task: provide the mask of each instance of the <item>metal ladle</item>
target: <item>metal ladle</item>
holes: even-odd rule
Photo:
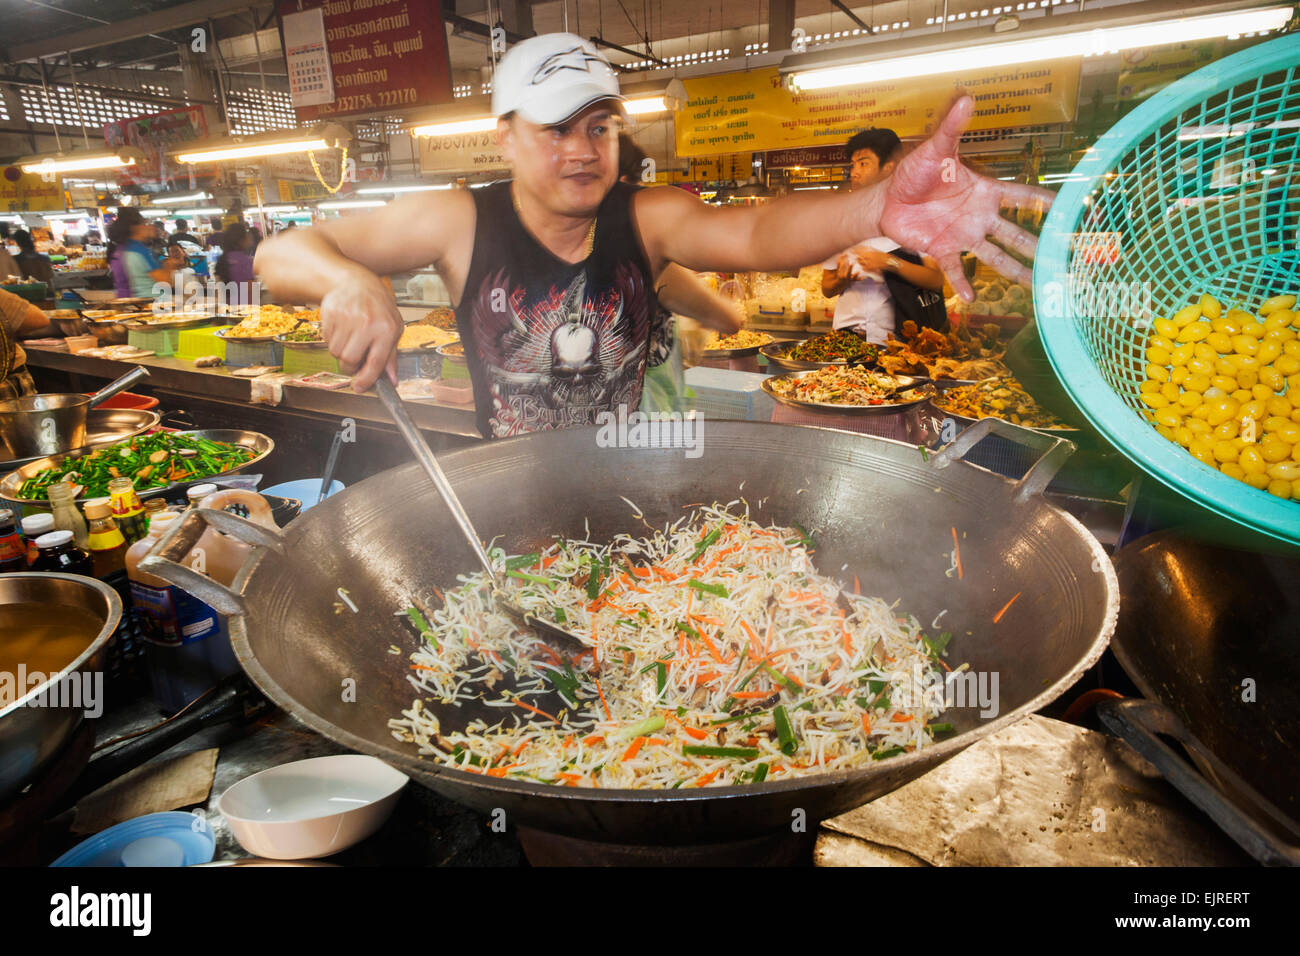
[[[381,376],[373,388],[385,406],[401,434],[448,507],[480,563],[486,571],[492,584],[491,599],[520,626],[532,631],[556,649],[568,654],[587,649],[592,645],[580,637],[526,612],[511,601],[502,587],[503,583],[462,505],[423,436],[411,420],[394,386],[386,377]]]

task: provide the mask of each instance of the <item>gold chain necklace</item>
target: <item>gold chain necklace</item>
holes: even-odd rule
[[[598,218],[594,216],[584,241],[584,250],[581,262],[590,257],[594,247],[594,240]],[[513,183],[510,188],[510,192],[514,209],[522,225],[522,210]]]

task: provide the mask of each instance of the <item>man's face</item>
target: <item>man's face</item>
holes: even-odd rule
[[[506,157],[511,162],[518,185],[557,213],[565,215],[591,215],[614,185],[618,169],[618,135],[623,121],[607,103],[598,103],[562,124],[543,127],[516,116],[509,121],[499,121],[498,136]]]
[[[850,176],[851,188],[858,189],[869,185],[889,175],[894,165],[891,161],[882,167],[878,158],[873,150],[864,148],[855,151],[851,157]]]

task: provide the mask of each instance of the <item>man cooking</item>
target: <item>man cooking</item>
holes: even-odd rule
[[[264,241],[256,257],[257,272],[281,300],[320,301],[323,332],[332,354],[356,373],[354,388],[367,389],[384,371],[395,380],[395,347],[403,326],[392,295],[378,276],[435,266],[453,300],[471,371],[482,434],[497,438],[542,429],[594,423],[599,412],[637,408],[645,368],[663,359],[667,337],[653,300],[654,281],[671,262],[696,271],[795,270],[884,231],[903,245],[933,254],[960,294],[974,298],[961,269],[960,254],[967,249],[1009,277],[1028,282],[1028,270],[987,238],[992,237],[1022,255],[1032,255],[1036,239],[999,215],[999,207],[1051,203],[1047,190],[979,177],[955,161],[957,140],[974,107],[969,97],[958,101],[932,138],[904,159],[887,181],[844,195],[790,197],[762,207],[711,207],[681,189],[639,189],[617,182],[620,97],[615,73],[593,45],[571,34],[548,34],[517,43],[502,59],[494,77],[493,102],[498,138],[515,178],[485,188],[413,194],[369,215],[337,221]]]
[[[828,298],[839,297],[834,310],[834,328],[855,330],[870,342],[885,344],[890,334],[895,333],[900,306],[906,305],[895,300],[894,290],[913,297],[914,313],[922,310],[917,294],[928,294],[942,301],[944,274],[932,258],[905,252],[888,236],[877,236],[850,248],[823,262],[822,293]],[[860,131],[849,140],[846,148],[850,161],[850,190],[861,190],[888,178],[896,167],[901,149],[900,139],[892,130],[874,128]],[[902,281],[889,282],[888,273]]]

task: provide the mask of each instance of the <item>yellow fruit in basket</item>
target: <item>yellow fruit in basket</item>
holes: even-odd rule
[[[1175,347],[1173,337],[1166,337],[1158,335],[1150,335],[1147,341],[1147,347],[1155,347],[1164,348],[1171,351]]]
[[[1161,366],[1166,366],[1170,364],[1171,357],[1171,353],[1170,349],[1159,346],[1152,346],[1147,349],[1145,355],[1148,362]]]
[[[1243,324],[1242,333],[1257,339],[1262,339],[1267,330],[1262,321],[1252,321]]]
[[[1300,338],[1289,340],[1283,344],[1283,353],[1288,356],[1300,358]]]
[[[1140,397],[1143,402],[1151,408],[1156,409],[1167,407],[1169,404],[1169,400],[1159,393],[1143,393]]]
[[[1162,383],[1154,379],[1147,379],[1140,383],[1139,388],[1140,392],[1144,394],[1151,393],[1159,393]]]
[[[1215,400],[1208,404],[1209,411],[1206,419],[1209,425],[1215,427],[1230,419],[1235,418],[1240,404],[1234,399],[1229,397]]]
[[[1184,447],[1188,447],[1195,436],[1191,429],[1185,425],[1174,430],[1171,440]]]
[[[1300,464],[1293,461],[1284,461],[1286,462],[1275,463],[1270,465],[1266,468],[1266,472],[1271,478],[1289,481],[1295,481],[1300,480]]]
[[[1173,340],[1179,333],[1179,327],[1169,319],[1158,318],[1151,324],[1157,335],[1166,339]]]
[[[1249,418],[1253,419],[1257,422],[1261,421],[1265,416],[1265,410],[1264,403],[1259,400],[1252,400],[1241,404],[1238,414],[1241,419]]]
[[[1211,380],[1209,375],[1203,374],[1191,374],[1187,378],[1184,384],[1185,388],[1194,392],[1203,393],[1211,388]]]
[[[1189,369],[1185,366],[1176,366],[1172,369],[1169,381],[1174,385],[1182,387],[1191,374]]]
[[[1261,366],[1267,365],[1273,362],[1281,355],[1282,349],[1280,343],[1269,341],[1261,342],[1257,351],[1255,357]]]
[[[1232,351],[1232,344],[1231,335],[1221,331],[1216,331],[1211,333],[1206,338],[1206,343],[1218,353],[1227,353]],[[1234,328],[1234,334],[1238,331]]]
[[[1282,419],[1281,423],[1275,430],[1275,434],[1280,440],[1293,446],[1300,445],[1300,423],[1296,423],[1292,422],[1288,419]]]
[[[1288,390],[1293,389],[1300,390],[1300,373],[1287,375],[1286,383],[1287,381]]]
[[[1274,392],[1282,390],[1285,385],[1285,376],[1273,365],[1267,365],[1259,370],[1258,374],[1259,384],[1260,387],[1267,387],[1270,391]]]
[[[1239,358],[1234,355],[1222,356],[1215,360],[1215,370],[1217,374],[1228,376],[1235,376],[1237,369],[1236,358]]]
[[[1265,342],[1276,341],[1281,347],[1288,341],[1296,339],[1298,334],[1295,329],[1289,328],[1278,330],[1266,332],[1264,338]]]
[[[1256,447],[1247,447],[1241,451],[1238,457],[1238,464],[1248,475],[1255,474],[1264,475],[1267,464]]]
[[[1210,412],[1209,404],[1203,403],[1191,410],[1191,418],[1207,422]]]
[[[1215,460],[1220,464],[1231,461],[1236,461],[1239,455],[1237,448],[1228,440],[1222,440],[1214,443],[1212,449]]]
[[[1215,298],[1208,294],[1201,294],[1198,305],[1201,315],[1212,319],[1217,318],[1221,315],[1222,309],[1221,303]]]
[[[1208,465],[1217,466],[1218,462],[1214,455],[1214,447],[1213,443],[1198,438],[1193,440],[1188,450],[1195,457],[1199,460]]]
[[[1156,411],[1154,415],[1154,419],[1157,424],[1172,429],[1179,427],[1182,423],[1183,416],[1177,409],[1171,408],[1164,408]]]
[[[1296,423],[1300,423],[1300,407],[1298,407],[1292,412],[1290,417],[1292,421]]]
[[[1253,487],[1264,491],[1268,486],[1271,480],[1266,473],[1261,472],[1257,473],[1247,473],[1246,482]]]
[[[1284,354],[1273,363],[1274,368],[1283,376],[1288,376],[1300,373],[1300,357]]]
[[[1267,402],[1274,394],[1274,390],[1268,386],[1263,384],[1256,384],[1251,387],[1252,395],[1254,399],[1263,402]]]
[[[1287,461],[1291,457],[1292,446],[1281,441],[1271,434],[1266,434],[1264,438],[1259,445],[1259,450],[1264,460],[1271,465]]]
[[[1183,392],[1178,399],[1178,404],[1184,409],[1188,411],[1195,409],[1203,403],[1203,399],[1200,392],[1188,390]]]
[[[1214,427],[1212,431],[1213,438],[1217,441],[1230,441],[1238,436],[1239,422],[1235,419],[1229,419]],[[1233,459],[1235,460],[1237,456],[1234,454]]]
[[[1232,343],[1233,351],[1239,355],[1248,355],[1252,356],[1258,351],[1259,345],[1259,340],[1247,334],[1243,333],[1232,337]]]
[[[1193,437],[1208,435],[1211,433],[1212,429],[1209,423],[1204,418],[1191,417],[1184,419],[1184,426],[1191,432]]]
[[[1185,366],[1194,356],[1193,344],[1187,343],[1178,345],[1171,354],[1171,364],[1176,367]]]
[[[1278,310],[1267,315],[1266,319],[1263,323],[1266,331],[1270,331],[1286,329],[1292,324],[1295,314],[1288,310]]]
[[[1213,331],[1208,322],[1191,322],[1180,330],[1175,341],[1182,343],[1195,343],[1204,340]]]
[[[1284,395],[1276,395],[1265,402],[1266,411],[1271,415],[1285,418],[1289,416],[1294,409],[1295,403],[1291,399]]]
[[[1163,425],[1156,424],[1156,432],[1171,442],[1175,440],[1175,434],[1173,430]]]
[[[1252,389],[1256,386],[1258,379],[1257,373],[1253,370],[1239,370],[1236,376],[1236,380],[1240,388],[1248,391]]]
[[[1177,312],[1171,317],[1171,321],[1180,328],[1184,327],[1200,318],[1201,316],[1201,308],[1199,302],[1185,307]]]
[[[1284,499],[1290,499],[1292,496],[1292,482],[1281,479],[1275,479],[1269,482],[1266,490],[1271,494]]]
[[[1253,400],[1253,395],[1249,390],[1238,387],[1231,393],[1231,397],[1240,404],[1243,404]]]
[[[1285,425],[1290,423],[1289,419],[1283,416],[1274,415],[1270,415],[1264,419],[1263,428],[1266,433],[1275,433]]]
[[[1193,353],[1194,357],[1188,364],[1192,371],[1205,374],[1213,374],[1213,361],[1219,357],[1217,352],[1206,343],[1201,342],[1194,345]]]
[[[1263,302],[1260,307],[1260,314],[1267,315],[1274,311],[1281,309],[1290,309],[1296,304],[1297,298],[1294,294],[1283,295],[1275,296]]]
[[[1220,389],[1226,393],[1230,393],[1238,388],[1235,377],[1223,375],[1216,375],[1211,378],[1211,388]]]
[[[1211,320],[1211,327],[1215,333],[1220,333],[1235,334],[1240,331],[1241,325],[1241,320],[1237,314],[1238,310],[1232,310],[1227,315],[1215,318]]]
[[[1146,368],[1147,380],[1159,383],[1170,381],[1170,370],[1162,365],[1150,364]],[[1297,361],[1297,371],[1300,371],[1300,361]]]
[[[1235,462],[1225,462],[1220,465],[1220,471],[1226,475],[1240,481],[1244,481],[1246,477],[1245,471]]]

